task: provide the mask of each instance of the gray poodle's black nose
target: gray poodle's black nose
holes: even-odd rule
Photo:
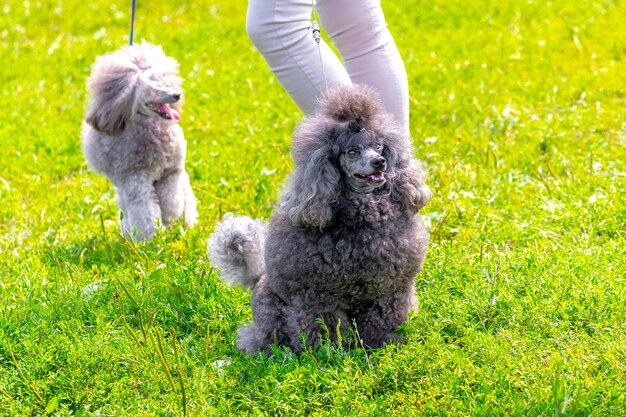
[[[180,99],[181,95],[180,93],[175,93],[173,94],[172,95],[173,99],[177,101]]]
[[[371,161],[371,165],[376,169],[385,169],[386,165],[386,161],[384,157],[381,156],[381,157],[376,158]]]

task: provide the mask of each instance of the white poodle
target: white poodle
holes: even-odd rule
[[[186,141],[179,125],[181,104],[182,81],[178,74],[178,64],[175,59],[165,55],[161,47],[143,42],[97,58],[87,84],[92,96],[82,129],[83,151],[91,169],[107,177],[114,185],[120,212],[120,226],[124,234],[137,240],[146,240],[151,238],[159,224],[168,225],[178,219],[184,218],[186,225],[190,227],[196,222],[198,214],[195,200],[185,168]]]

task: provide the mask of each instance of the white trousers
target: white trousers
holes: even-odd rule
[[[388,29],[379,0],[317,0],[316,8],[322,27],[341,55],[343,64],[323,39],[320,43],[321,63],[317,44],[313,38],[311,28],[312,0],[249,0],[246,23],[248,35],[263,56],[283,87],[306,115],[314,112],[320,96],[326,88],[324,77],[325,72],[328,87],[340,84],[366,84],[377,90],[386,109],[397,121],[409,136],[409,113],[408,82],[405,68],[397,47]]]

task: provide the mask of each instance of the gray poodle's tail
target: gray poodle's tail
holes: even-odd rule
[[[217,225],[215,230],[208,240],[208,255],[212,265],[220,270],[220,279],[232,285],[237,285],[247,289],[252,289],[265,272],[264,253],[266,226],[261,221],[252,219],[246,216],[236,216],[230,213],[225,215],[223,220]]]

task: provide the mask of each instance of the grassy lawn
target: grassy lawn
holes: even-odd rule
[[[411,129],[416,155],[427,163],[434,197],[422,213],[433,234],[424,270],[416,279],[420,308],[402,329],[408,343],[374,351],[344,350],[328,345],[298,357],[279,349],[272,358],[245,356],[233,346],[238,325],[250,319],[249,294],[220,283],[206,256],[206,239],[225,211],[268,219],[281,186],[292,165],[289,153],[291,133],[300,115],[245,34],[245,1],[138,2],[136,37],[159,44],[180,62],[187,97],[181,123],[188,141],[188,169],[199,204],[200,222],[192,231],[176,225],[142,246],[126,242],[118,235],[117,210],[111,184],[88,170],[80,149],[80,126],[87,98],[85,82],[95,57],[127,43],[131,2],[59,0],[7,0],[0,9],[0,265],[0,415],[160,416],[267,415],[615,416],[626,415],[626,55],[626,7],[621,1],[383,1],[387,19],[406,63],[411,92]]]

